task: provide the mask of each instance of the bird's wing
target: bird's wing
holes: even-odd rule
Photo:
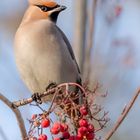
[[[81,73],[79,67],[75,58],[74,51],[73,53],[72,47],[69,41],[65,35],[61,30],[59,27],[57,27],[60,32],[62,35],[64,42],[65,42],[71,56],[75,64],[76,64],[77,70],[79,73],[79,74],[78,78],[76,82],[80,85],[82,85]],[[81,103],[83,99],[83,96],[80,92],[79,100],[78,98],[78,103]],[[79,88],[77,86],[75,93],[78,93],[79,92]]]
[[[58,29],[62,35],[62,36],[64,40],[64,42],[65,42],[71,56],[77,67],[77,69],[80,75],[80,70],[76,60],[75,57],[75,56],[72,49],[71,45],[68,40],[64,33],[62,32],[60,28],[58,28]]]

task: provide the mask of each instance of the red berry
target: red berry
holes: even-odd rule
[[[33,114],[31,118],[33,120],[37,118],[37,114]]]
[[[69,139],[70,135],[71,134],[67,131],[62,133],[62,137],[65,139]]]
[[[84,134],[82,134],[79,132],[78,131],[77,137],[82,139]]]
[[[76,140],[83,140],[83,137],[77,136],[76,135]]]
[[[70,136],[69,140],[76,140],[76,136]]]
[[[82,119],[80,120],[79,121],[79,125],[82,126],[87,127],[88,125],[88,124],[87,120],[83,119]]]
[[[62,125],[58,122],[56,122],[53,124],[53,128],[58,129],[60,130],[61,126]]]
[[[77,136],[70,136],[69,140],[82,140],[84,138]]]
[[[87,139],[89,140],[93,140],[95,138],[95,134],[93,133],[88,133],[86,136]]]
[[[50,127],[50,120],[46,118],[47,119],[43,119],[41,123],[41,127],[44,128],[48,127],[49,125]]]
[[[52,127],[50,131],[51,131],[51,133],[55,135],[59,133],[59,129],[57,129],[53,127]]]
[[[88,130],[88,132],[94,132],[94,126],[91,124],[89,124],[87,128]]]
[[[68,130],[68,125],[63,123],[64,124],[59,125],[61,126],[60,129],[61,132],[64,132]]]
[[[45,134],[41,134],[38,139],[39,140],[47,140],[47,136]]]
[[[62,140],[59,138],[55,138],[52,140]]]
[[[81,127],[79,128],[78,129],[78,136],[82,136],[86,135],[88,131],[86,127]]]
[[[83,115],[87,115],[88,113],[87,108],[84,106],[83,105],[80,109],[80,113]]]
[[[58,134],[59,133],[61,128],[61,124],[59,122],[55,122],[57,123],[54,123],[52,128],[51,129],[51,133],[54,134]]]

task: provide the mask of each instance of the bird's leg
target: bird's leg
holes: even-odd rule
[[[49,89],[55,88],[57,85],[55,82],[52,82],[47,86],[46,91]]]
[[[42,101],[39,93],[35,93],[31,96],[33,100],[34,101],[39,104],[42,104]]]

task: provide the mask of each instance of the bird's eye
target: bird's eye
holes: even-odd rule
[[[42,11],[47,12],[48,10],[49,9],[45,6],[42,6],[40,7]]]
[[[35,5],[38,7],[44,12],[46,12],[54,9],[55,8],[59,7],[57,6],[53,7],[49,7],[42,5]]]

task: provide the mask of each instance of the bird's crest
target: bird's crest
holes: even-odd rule
[[[53,0],[28,0],[31,5],[42,5],[52,8],[50,7],[54,7],[58,4]]]

